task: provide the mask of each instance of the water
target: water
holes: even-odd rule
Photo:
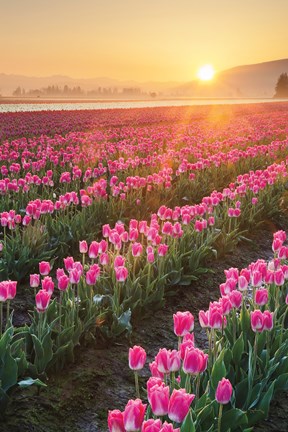
[[[163,100],[135,101],[87,102],[58,102],[22,103],[1,103],[0,99],[0,113],[11,112],[28,112],[35,111],[76,110],[112,109],[119,108],[135,108],[158,107],[176,106],[207,105],[239,104],[246,104],[270,102],[284,102],[280,99],[255,99],[189,99],[181,100],[177,99]]]

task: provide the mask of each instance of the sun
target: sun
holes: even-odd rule
[[[205,65],[203,65],[199,70],[197,74],[198,78],[203,81],[210,81],[208,80],[214,79],[213,78],[215,74],[214,67],[209,64]]]

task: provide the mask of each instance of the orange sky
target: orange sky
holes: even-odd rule
[[[158,80],[163,81],[188,81],[195,78],[197,71],[202,64],[211,63],[217,71],[238,65],[279,59],[288,57],[288,27],[287,23],[288,9],[288,0],[106,0],[0,0],[1,19],[0,32],[0,43],[1,53],[0,72],[18,74],[41,76],[61,74],[79,78],[106,76],[123,80],[134,79],[140,81]]]

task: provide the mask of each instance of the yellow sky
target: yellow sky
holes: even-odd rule
[[[288,0],[123,0],[0,0],[1,23],[0,28],[0,72],[39,76],[62,74],[78,78],[88,78],[106,76],[123,80],[134,79],[140,81],[158,80],[163,81],[187,81],[194,79],[200,66],[207,63],[212,64],[217,71],[238,65],[279,59],[288,57],[288,27],[287,23],[288,9]]]

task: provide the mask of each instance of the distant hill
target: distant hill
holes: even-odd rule
[[[205,82],[193,81],[177,87],[171,90],[174,95],[182,96],[205,97],[261,97],[265,98],[273,97],[275,93],[275,85],[280,74],[284,72],[288,72],[288,59],[272,61],[256,64],[239,66],[219,72],[211,82]]]
[[[102,77],[87,79],[75,79],[68,76],[57,75],[45,77],[33,77],[0,73],[0,94],[3,96],[11,96],[14,90],[18,87],[24,88],[26,91],[45,88],[54,85],[62,88],[66,85],[70,87],[75,87],[80,86],[85,92],[98,89],[100,87],[104,88],[119,89],[120,91],[124,88],[139,88],[143,92],[157,92],[157,94],[166,97],[229,97],[233,98],[238,97],[261,97],[266,98],[273,97],[275,93],[275,87],[277,80],[281,73],[288,72],[288,59],[272,61],[256,64],[239,66],[219,72],[211,82],[202,82],[195,80],[187,83],[167,82],[152,82],[122,81],[106,77]]]

